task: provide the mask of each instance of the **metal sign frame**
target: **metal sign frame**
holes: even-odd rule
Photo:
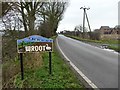
[[[43,50],[38,51],[38,46],[35,52],[33,49],[33,52],[29,51],[29,53],[33,53],[38,52],[45,52],[45,51],[48,52],[49,52],[49,74],[52,74],[52,58],[53,44],[53,40],[52,39],[48,39],[44,37],[37,35],[33,35],[22,39],[17,40],[17,50],[20,57],[19,56],[20,61],[21,73],[21,80],[25,79],[24,78],[24,73],[23,60],[23,53],[28,53],[27,51],[22,51],[20,53],[19,48],[20,46],[18,45],[24,42],[28,42],[26,43],[27,45],[24,46],[23,45],[21,50],[25,49],[25,46],[27,46],[28,44],[29,48],[30,50],[30,46],[33,47],[30,45],[34,45],[35,43],[41,45],[39,44],[44,42],[45,45],[45,43],[48,44],[48,43],[51,44],[51,47],[47,46],[47,48],[45,46],[44,47],[44,51],[42,51]],[[50,50],[46,50],[48,48]],[[31,40],[34,39],[36,40]],[[30,39],[31,38],[33,39]],[[40,40],[37,40],[38,39]]]

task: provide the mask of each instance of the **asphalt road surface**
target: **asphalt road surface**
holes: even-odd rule
[[[92,46],[88,44],[66,37],[62,35],[58,35],[57,39],[58,43],[59,46],[64,53],[76,67],[86,75],[98,88],[118,88],[118,54],[114,53],[115,52],[106,51],[97,47]]]

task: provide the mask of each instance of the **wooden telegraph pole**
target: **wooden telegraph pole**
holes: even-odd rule
[[[86,17],[88,25],[90,32],[89,36],[90,36],[91,39],[91,29],[89,21],[86,10],[89,10],[90,8],[83,7],[79,8],[84,10],[83,15],[83,38],[85,38],[85,17]]]

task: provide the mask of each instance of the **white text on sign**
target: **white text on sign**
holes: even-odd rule
[[[47,46],[49,45],[47,44],[43,46],[42,45],[36,46],[25,46],[25,50],[26,52],[30,52],[31,50],[31,52],[38,51],[44,51],[49,50],[47,51],[51,50],[51,47]]]

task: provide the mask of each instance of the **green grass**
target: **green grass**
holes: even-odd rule
[[[24,68],[26,69],[24,69],[25,71],[24,76],[24,80],[21,80],[20,73],[16,75],[13,81],[13,84],[15,88],[81,88],[81,90],[85,89],[84,88],[83,85],[79,82],[74,74],[70,69],[68,65],[65,64],[64,60],[62,60],[57,51],[54,50],[54,52],[52,52],[52,73],[50,76],[49,71],[49,63],[48,54],[47,52],[43,53],[43,63],[42,67],[40,67],[34,70]]]
[[[108,48],[111,49],[116,50],[114,51],[120,52],[120,50],[119,46],[117,46],[109,45]]]
[[[95,40],[85,39],[75,36],[66,35],[66,36],[77,40],[89,42],[102,43],[102,41]]]
[[[108,44],[108,48],[111,49],[112,49],[118,52],[120,51],[119,45],[120,45],[118,40],[96,40],[84,39],[79,37],[67,35],[65,36],[78,40],[85,42],[91,42],[95,43]]]
[[[37,57],[43,56],[37,60],[38,58],[36,57],[35,59],[36,54],[32,56],[31,55],[33,54],[27,54],[23,55],[24,67],[24,80],[21,80],[21,74],[19,70],[20,70],[20,62],[17,57],[13,60],[9,62],[4,63],[4,71],[6,72],[5,75],[7,75],[6,77],[10,75],[10,76],[6,81],[5,87],[10,88],[80,88],[80,90],[84,90],[84,88],[85,88],[77,78],[73,72],[61,57],[57,51],[55,48],[53,53],[52,51],[52,73],[50,76],[49,71],[49,63],[48,52],[40,53],[41,55]],[[51,37],[54,39],[55,39],[55,37]],[[41,63],[39,67],[39,65],[40,61]],[[38,65],[36,65],[37,63]],[[8,72],[9,70],[9,74]],[[14,73],[15,72],[17,73]]]

